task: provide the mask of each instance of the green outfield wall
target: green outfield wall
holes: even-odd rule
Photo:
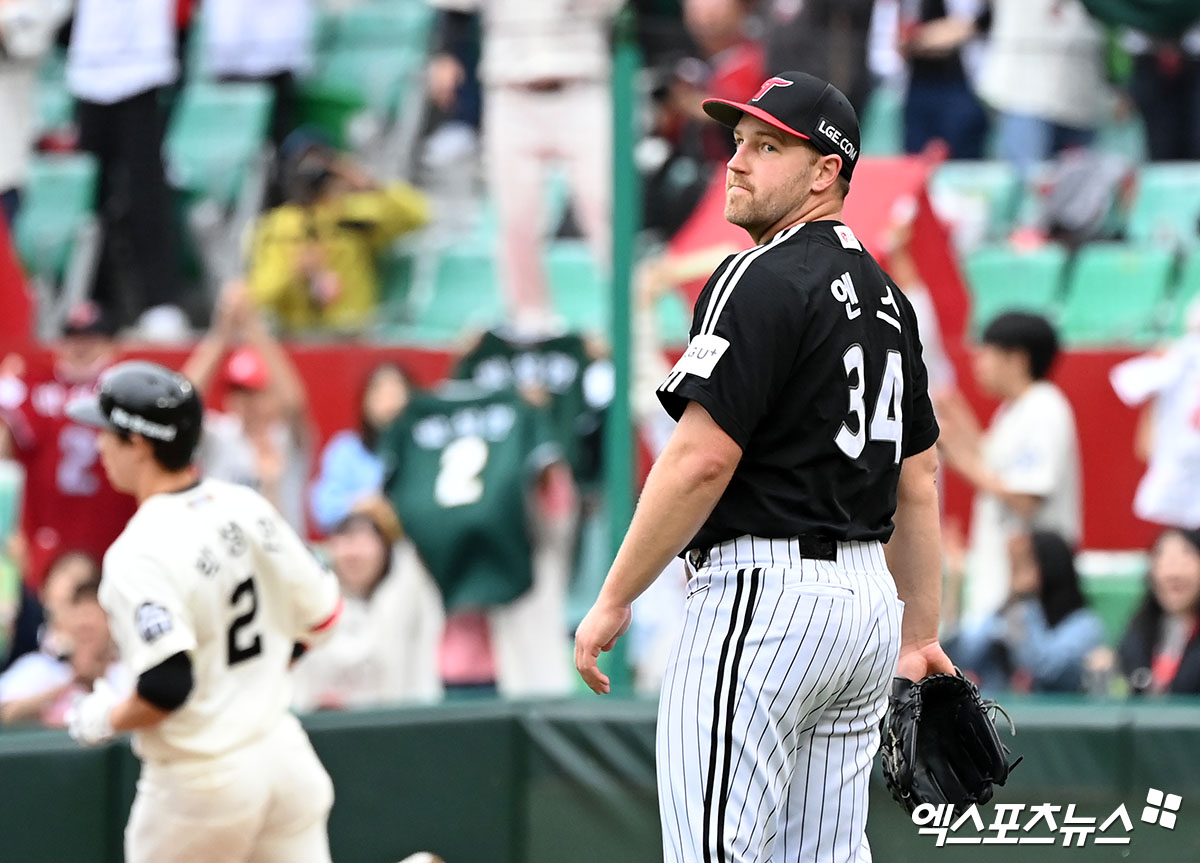
[[[415,850],[435,850],[452,863],[650,863],[661,859],[653,766],[654,704],[587,698],[565,702],[519,704],[472,702],[432,708],[310,716],[304,721],[335,783],[337,799],[329,827],[337,863],[393,863]],[[1076,805],[1075,816],[1104,819],[1123,803],[1134,828],[1127,834],[1117,821],[1105,836],[1129,836],[1129,845],[1096,845],[1092,834],[1083,847],[1062,848],[1063,835],[1040,827],[1008,836],[1055,838],[1055,845],[936,845],[936,836],[920,835],[874,777],[869,833],[877,863],[941,863],[1007,861],[1152,861],[1156,863],[1200,863],[1200,701],[1144,704],[1027,698],[1010,702],[1018,733],[1010,745],[1025,758],[997,799],[1002,803]],[[7,863],[114,863],[121,860],[121,834],[139,769],[125,742],[83,751],[59,731],[11,730],[0,734],[0,862]],[[1140,820],[1150,788],[1181,796],[1173,830]],[[966,826],[949,838],[998,838]],[[988,806],[982,815],[990,823],[995,810]],[[1028,807],[1018,820],[1030,820]]]

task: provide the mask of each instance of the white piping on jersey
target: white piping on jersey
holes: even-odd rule
[[[795,235],[807,223],[802,223],[781,231],[768,243],[743,251],[736,256],[722,275],[711,295],[703,323],[698,335],[714,333],[717,322],[727,302],[738,282],[751,263],[768,250]],[[668,392],[673,392],[686,375],[685,370],[673,373],[660,388]]]

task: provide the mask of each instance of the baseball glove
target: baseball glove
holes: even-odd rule
[[[888,715],[884,719],[882,750],[884,779],[895,800],[910,813],[920,804],[952,804],[956,814],[974,804],[982,805],[991,799],[994,785],[1004,785],[1011,771],[1021,760],[1008,764],[1009,750],[1000,740],[992,717],[997,710],[1007,716],[995,702],[982,699],[977,687],[956,669],[956,674],[932,674],[918,682],[894,677]]]

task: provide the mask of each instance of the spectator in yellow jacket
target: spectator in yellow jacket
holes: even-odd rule
[[[288,333],[318,330],[347,333],[361,331],[370,321],[378,299],[376,257],[396,236],[424,225],[429,220],[429,205],[423,193],[403,182],[379,185],[349,158],[328,147],[303,130],[296,131],[281,149],[284,155],[283,180],[288,201],[264,215],[256,228],[250,264],[250,292],[255,303],[273,315]]]

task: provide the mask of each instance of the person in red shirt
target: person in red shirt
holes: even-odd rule
[[[747,0],[685,0],[683,7],[685,25],[689,34],[705,57],[712,74],[704,87],[704,95],[715,98],[740,99],[753,92],[766,77],[764,48],[760,41],[750,35],[752,16],[755,4]],[[733,154],[732,136],[729,130],[712,121],[701,110],[698,115],[704,123],[702,134],[706,154],[709,159],[724,164]]]
[[[116,349],[113,326],[94,303],[85,302],[71,311],[61,339],[54,345],[51,369],[22,368],[25,363],[15,356],[5,360],[0,375],[0,419],[8,428],[14,455],[26,471],[22,516],[22,533],[28,553],[25,581],[34,592],[40,587],[48,565],[66,550],[83,550],[100,559],[136,509],[132,499],[113,490],[101,468],[96,447],[96,430],[70,421],[63,410],[73,396],[92,393],[101,373],[115,360]]]

